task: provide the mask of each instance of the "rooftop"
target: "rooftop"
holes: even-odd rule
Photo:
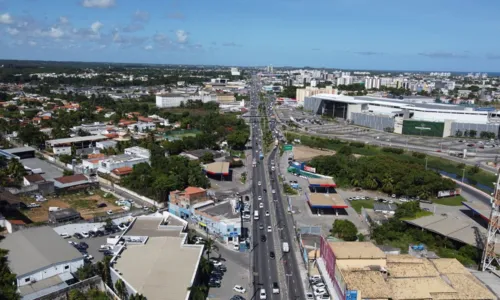
[[[343,271],[345,282],[349,288],[349,290],[356,290],[360,292],[363,299],[387,299],[392,297],[389,286],[380,271],[359,271],[355,270],[353,271]]]
[[[67,209],[62,209],[57,211],[53,211],[49,212],[49,215],[53,216],[57,219],[67,218],[69,217],[78,216],[76,215],[80,216],[80,213],[77,211],[71,208],[65,208]]]
[[[142,294],[149,299],[154,299],[175,300],[188,299],[189,295],[187,288],[191,286],[193,282],[203,250],[203,246],[199,245],[188,245],[182,244],[183,237],[150,237],[146,243],[142,245],[128,245],[126,250],[122,252],[114,267],[121,273],[123,277],[137,292]]]
[[[16,148],[4,149],[5,152],[12,154],[18,153],[22,152],[35,151],[35,149],[31,147],[20,147]]]
[[[174,218],[168,218],[168,225],[171,225],[164,228],[159,228],[164,218],[152,217],[154,218],[146,217],[138,217],[135,221],[131,227],[126,233],[125,235],[130,236],[138,236],[161,237],[179,237],[182,231],[182,228],[172,228],[172,226],[182,226],[185,225],[178,221]]]
[[[328,242],[333,252],[337,259],[341,260],[342,259],[386,259],[386,254],[372,243],[370,242]]]
[[[326,186],[335,186],[335,182],[330,178],[310,178],[308,179],[309,185]]]
[[[307,196],[309,203],[312,207],[323,207],[342,208],[346,208],[348,207],[344,201],[340,196],[339,194],[335,193],[330,193],[326,194],[320,193],[308,193]]]
[[[230,164],[229,162],[213,162],[215,163],[206,164],[205,167],[205,171],[210,174],[221,174],[225,175],[229,174],[229,170]]]
[[[102,135],[95,135],[93,136],[80,136],[69,138],[57,139],[51,140],[47,140],[46,143],[52,147],[59,144],[68,144],[77,142],[92,141],[107,140],[107,137]]]
[[[63,239],[50,227],[45,226],[43,227],[34,227],[29,229],[18,231],[8,235],[0,243],[0,248],[9,250],[8,257],[9,263],[9,267],[17,276],[21,276],[27,273],[46,268],[52,265],[78,259],[83,259],[82,254]]]
[[[85,175],[81,174],[74,174],[76,175],[65,176],[57,178],[54,178],[54,180],[60,183],[64,184],[73,183],[81,181],[88,181],[88,179]]]
[[[28,182],[33,183],[35,184],[40,182],[44,182],[46,180],[39,174],[31,174],[33,175],[28,175],[24,176],[24,180],[25,178]]]

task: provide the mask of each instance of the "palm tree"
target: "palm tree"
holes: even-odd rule
[[[205,286],[192,286],[187,289],[189,292],[190,290],[190,299],[195,300],[204,300],[206,299],[205,296],[207,289],[207,287]]]
[[[128,297],[128,291],[126,286],[124,282],[120,279],[118,279],[115,284],[115,289],[117,293],[121,299],[127,299]]]
[[[218,251],[219,248],[218,247],[213,239],[209,237],[208,236],[206,240],[205,238],[203,245],[204,243],[205,248],[206,249],[204,249],[207,255],[207,260],[211,259],[210,258],[210,254],[214,251]]]

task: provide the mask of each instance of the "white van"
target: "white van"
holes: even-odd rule
[[[260,291],[260,299],[263,300],[267,299],[267,297],[265,289],[261,288]]]
[[[260,211],[256,210],[254,212],[254,220],[259,220],[259,212]]]
[[[283,250],[284,253],[288,253],[289,251],[289,244],[287,242],[283,242],[282,246]]]

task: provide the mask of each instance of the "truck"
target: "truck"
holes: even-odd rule
[[[284,253],[288,253],[289,251],[289,244],[287,242],[283,242],[282,246],[283,250]]]

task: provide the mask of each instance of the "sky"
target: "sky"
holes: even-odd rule
[[[283,66],[378,70],[467,71],[500,72],[500,39],[498,35],[500,28],[500,0],[428,0],[412,1],[388,0],[0,0],[0,59],[13,59],[142,63],[244,66]]]

